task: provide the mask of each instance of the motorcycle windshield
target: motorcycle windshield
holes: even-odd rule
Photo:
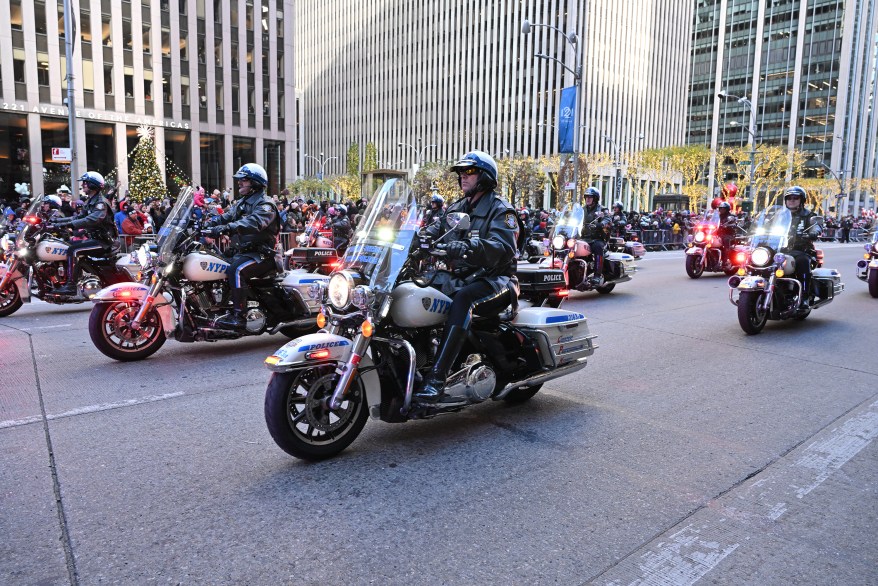
[[[565,238],[576,238],[580,236],[584,219],[584,211],[580,204],[568,204],[563,210],[555,225],[552,235],[553,238],[559,235]]]
[[[43,196],[41,195],[34,198],[29,207],[25,215],[25,223],[16,239],[16,247],[21,248],[25,246],[26,242],[26,236],[34,230],[31,224],[26,221],[28,217],[37,215],[43,200]]]
[[[719,211],[713,211],[712,213],[705,215],[704,219],[699,223],[703,226],[712,226],[715,228],[719,226],[720,222]]]
[[[378,189],[361,218],[351,243],[344,257],[341,268],[360,275],[373,291],[389,293],[395,285],[400,272],[408,258],[423,219],[410,186],[404,179],[391,179]]]
[[[751,248],[763,247],[778,251],[787,246],[789,230],[792,222],[792,216],[789,210],[783,206],[772,206],[762,211],[757,219],[756,226],[751,236],[750,243]]]
[[[186,235],[194,204],[194,191],[189,186],[181,190],[177,200],[157,234],[158,260],[160,265],[165,265],[173,259],[173,251],[182,238]]]

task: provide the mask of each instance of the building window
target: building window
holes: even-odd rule
[[[188,32],[180,30],[179,54],[181,61],[185,61],[189,59],[188,54]]]
[[[222,15],[223,9],[222,4],[222,0],[214,0],[214,19],[215,23],[222,23]]]
[[[223,60],[222,49],[223,47],[221,39],[215,39],[215,47],[214,51],[215,61],[215,65],[220,68],[223,64]]]
[[[13,186],[17,183],[30,183],[30,156],[27,123],[27,116],[0,112],[0,185]],[[68,141],[61,146],[67,146]],[[30,191],[35,191],[34,185]]]
[[[254,152],[254,139],[242,137],[233,137],[233,168],[237,169],[243,165],[255,161]]]
[[[90,14],[87,10],[82,10],[80,18],[80,26],[81,28],[80,33],[81,39],[83,43],[92,43],[92,35],[90,18]]]
[[[123,19],[122,22],[123,46],[123,49],[128,50],[133,50],[133,44],[132,27],[131,20],[127,19]]]
[[[143,52],[146,54],[151,54],[151,27],[147,23],[142,25],[143,30],[142,39]]]
[[[16,83],[26,83],[25,62],[25,54],[23,49],[13,49],[13,78]]]
[[[164,102],[169,104],[172,103],[172,95],[170,74],[165,73],[163,76],[162,88],[164,96]]]
[[[35,31],[38,35],[47,35],[46,6],[44,0],[36,0],[33,5],[34,9]]]
[[[106,94],[111,95],[114,93],[113,88],[113,66],[110,64],[104,64],[104,90]]]
[[[161,51],[163,57],[170,57],[171,53],[170,44],[170,30],[167,28],[161,28]]]
[[[108,14],[102,14],[102,42],[103,46],[108,47],[112,47],[112,37],[111,16]]]
[[[236,113],[240,111],[239,104],[239,86],[233,84],[231,91],[232,111]]]
[[[85,58],[82,62],[82,84],[83,90],[93,92],[94,90],[94,78],[93,61]]]
[[[271,112],[270,95],[270,91],[267,89],[263,89],[263,116],[270,116]]]
[[[114,125],[94,122],[85,122],[85,128],[87,151],[87,168],[106,175],[116,168]]]
[[[175,193],[178,188],[191,184],[191,138],[188,132],[179,131],[166,129],[164,135],[164,151],[166,162],[166,185]]]
[[[180,78],[181,96],[181,103],[184,107],[190,105],[189,93],[190,87],[189,76],[183,76]]]
[[[37,53],[37,72],[38,84],[41,86],[49,86],[49,70],[48,53]]]
[[[153,84],[152,75],[152,71],[144,71],[144,99],[147,101],[153,101],[152,88]],[[150,74],[149,75],[148,79],[146,74]]]
[[[216,135],[205,133],[201,133],[200,138],[200,151],[201,183],[208,192],[221,187],[224,181],[224,137],[221,135]]]
[[[23,31],[23,18],[21,0],[10,0],[10,22],[12,30],[17,31]]]
[[[134,97],[134,78],[133,73],[129,73],[126,71],[124,75],[124,79],[125,97],[130,98]]]
[[[284,189],[285,181],[284,171],[285,161],[285,152],[284,143],[280,141],[263,140],[263,154],[262,161],[268,175],[269,180],[268,191],[269,194],[278,194]]]
[[[207,100],[205,82],[204,80],[199,80],[198,88],[199,98],[199,104],[200,108],[205,109],[207,106]]]
[[[220,111],[224,109],[224,104],[223,85],[221,82],[217,82],[215,88],[215,103],[216,109]]]

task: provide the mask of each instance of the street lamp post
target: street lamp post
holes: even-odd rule
[[[614,156],[613,159],[613,164],[615,168],[615,183],[614,188],[615,198],[616,202],[621,200],[622,177],[621,170],[622,166],[621,153],[622,148],[631,143],[635,138],[631,137],[622,140],[620,146],[609,134],[604,134],[605,141],[610,143],[613,149]],[[642,133],[636,137],[637,143],[645,139]]]
[[[319,158],[308,154],[303,154],[303,157],[313,159],[318,163],[320,170],[317,176],[319,180],[323,180],[326,163],[339,157],[335,156],[324,158],[324,152],[319,153]]]
[[[437,147],[437,144],[431,144],[421,147],[420,146],[422,141],[419,137],[417,140],[418,147],[407,143],[401,142],[398,143],[398,146],[406,146],[414,150],[416,155],[416,161],[413,166],[412,173],[412,177],[416,174],[421,165],[422,159],[423,161],[423,156],[427,149]]]
[[[571,68],[557,58],[548,55],[537,53],[535,57],[557,62],[566,70],[573,74],[576,94],[573,117],[574,133],[573,142],[574,170],[574,201],[577,197],[577,191],[579,187],[579,162],[580,140],[579,134],[580,123],[579,119],[581,107],[582,93],[582,48],[577,34],[574,30],[566,33],[559,28],[552,25],[532,23],[525,19],[522,25],[521,32],[525,35],[529,34],[532,27],[544,27],[553,30],[561,35],[574,52],[574,68]]]
[[[732,95],[724,91],[720,91],[717,96],[723,99],[733,99],[747,108],[750,114],[749,122],[747,130],[750,136],[750,174],[747,199],[755,206],[755,194],[754,190],[755,172],[755,154],[758,152],[756,148],[756,143],[760,136],[755,132],[756,114],[755,109],[752,103],[748,98]]]

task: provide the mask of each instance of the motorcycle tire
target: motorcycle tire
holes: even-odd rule
[[[122,301],[121,303],[100,303],[95,305],[90,313],[88,329],[92,342],[102,354],[119,361],[135,361],[147,358],[160,349],[166,341],[165,333],[158,313],[154,308],[148,313],[141,329],[145,334],[133,339],[130,336],[132,332],[126,321],[131,319],[140,305]]]
[[[334,390],[338,375],[332,365],[284,373],[273,373],[267,386],[264,407],[264,414],[269,433],[277,445],[284,451],[294,457],[308,461],[318,461],[333,457],[349,446],[360,434],[368,418],[368,409],[365,390],[360,377],[356,375],[339,410],[330,411],[327,406],[328,400]]]
[[[533,386],[515,389],[509,392],[502,400],[510,404],[517,404],[522,403],[530,399],[538,393],[542,386],[542,383]]]
[[[613,291],[617,283],[611,283],[600,286],[594,288],[600,294],[608,294]]]
[[[736,274],[737,274],[738,268],[733,266],[729,268],[724,270],[723,271],[726,276],[732,276]]]
[[[697,279],[703,275],[704,268],[700,258],[696,255],[687,255],[685,261],[685,268],[688,276],[693,279]]]
[[[9,282],[4,290],[0,294],[0,317],[6,317],[13,314],[22,307],[23,301],[17,286],[13,282]]]
[[[878,298],[878,269],[871,268],[873,269],[869,269],[867,278],[868,284],[868,288],[870,295],[874,298]]]
[[[763,296],[763,292],[749,291],[743,291],[739,297],[737,307],[739,324],[744,332],[749,335],[754,335],[758,334],[762,331],[768,320],[768,312],[758,310],[758,303]]]

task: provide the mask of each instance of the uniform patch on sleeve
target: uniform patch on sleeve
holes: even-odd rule
[[[518,225],[516,215],[512,212],[507,212],[505,219],[505,223],[508,228],[513,229],[517,228]]]
[[[105,204],[101,203],[97,203],[95,207],[96,207],[96,209],[102,210],[105,208]]]
[[[259,206],[259,208],[260,210],[266,212],[271,212],[272,211],[272,207],[268,204],[263,204]]]

